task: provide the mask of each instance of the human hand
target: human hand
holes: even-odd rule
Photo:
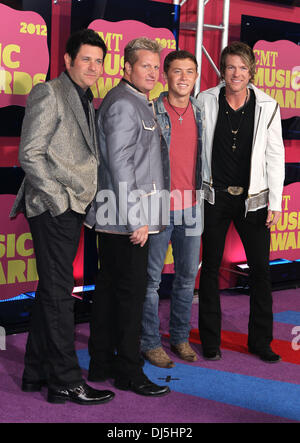
[[[281,211],[276,211],[268,210],[268,213],[265,225],[269,228],[274,225],[276,225],[279,220],[279,219],[281,215]]]
[[[142,247],[144,246],[148,238],[148,225],[146,225],[139,228],[133,232],[130,236],[130,240],[134,245],[138,245],[138,244]]]

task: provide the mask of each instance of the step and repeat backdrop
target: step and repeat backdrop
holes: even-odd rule
[[[35,291],[38,279],[31,236],[26,220],[21,214],[13,220],[8,219],[10,210],[23,177],[23,173],[15,157],[10,161],[9,139],[14,140],[19,137],[27,98],[34,85],[52,78],[53,74],[50,68],[62,35],[67,39],[69,33],[84,27],[92,28],[106,41],[108,51],[105,61],[103,75],[93,88],[94,102],[96,110],[108,91],[118,84],[123,74],[124,58],[124,48],[128,41],[138,36],[147,36],[157,40],[163,48],[162,59],[171,51],[178,48],[180,6],[146,0],[102,0],[60,1],[42,0],[0,1],[0,227],[0,302],[5,302]],[[254,84],[276,99],[280,103],[284,137],[286,141],[300,138],[300,25],[242,15],[241,38],[252,46],[257,56],[257,75]],[[300,258],[300,155],[292,162],[287,162],[282,217],[278,224],[271,232],[271,259],[279,258],[293,261]],[[97,257],[95,235],[92,231],[84,230],[74,265],[75,285],[93,285],[97,268]],[[238,237],[233,228],[228,236],[224,257],[224,273],[220,279],[221,288],[234,284],[234,274],[226,274],[226,268],[246,260]],[[159,81],[150,95],[151,100],[168,88],[161,69]],[[173,260],[171,246],[167,254],[164,273],[173,273]],[[67,16],[69,25],[63,28],[59,25]]]
[[[9,144],[20,135],[27,97],[34,85],[52,78],[51,58],[59,56],[50,49],[57,48],[62,40],[66,41],[70,33],[84,27],[93,29],[105,40],[108,50],[105,60],[103,75],[92,89],[95,109],[99,107],[102,100],[110,89],[117,85],[123,75],[124,57],[124,48],[131,39],[142,36],[158,40],[162,48],[162,60],[171,51],[176,49],[179,29],[179,7],[162,3],[145,0],[136,0],[84,1],[37,1],[29,0],[0,2],[0,174],[0,324],[5,323],[5,315],[13,319],[13,310],[18,311],[17,303],[10,303],[33,297],[38,281],[35,257],[30,231],[25,217],[21,214],[12,220],[8,216],[23,177],[23,172],[18,164],[16,156],[11,156]],[[74,263],[75,285],[88,285],[94,283],[97,266],[97,256],[95,234],[88,230],[83,230],[78,253]],[[158,97],[167,87],[161,67],[159,81],[149,97],[152,99]],[[62,30],[60,23],[68,24]],[[64,51],[60,48],[61,58]],[[66,21],[66,14],[70,19]]]

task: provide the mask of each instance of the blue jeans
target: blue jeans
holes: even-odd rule
[[[161,341],[159,329],[159,298],[158,291],[161,280],[161,275],[169,243],[171,240],[174,260],[174,269],[175,273],[171,295],[169,333],[170,331],[170,341],[174,345],[187,341],[189,337],[191,308],[193,299],[195,282],[198,270],[200,255],[200,245],[201,235],[203,228],[203,204],[191,207],[181,211],[170,211],[170,222],[166,229],[158,234],[149,235],[148,276],[147,291],[143,311],[141,346],[141,351],[144,352],[161,346]]]

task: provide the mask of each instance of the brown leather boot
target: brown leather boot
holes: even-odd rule
[[[176,345],[171,345],[171,351],[173,352],[182,359],[186,361],[193,362],[198,360],[197,354],[194,352],[189,343],[190,342],[183,342]]]
[[[147,351],[143,353],[144,357],[152,364],[159,367],[164,368],[171,368],[175,366],[174,363],[169,357],[162,347],[157,347],[159,348],[152,349]]]

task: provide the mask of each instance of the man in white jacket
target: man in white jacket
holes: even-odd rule
[[[232,220],[244,246],[250,273],[250,313],[248,329],[248,350],[264,361],[274,363],[282,359],[271,350],[273,327],[272,298],[269,268],[270,234],[270,227],[278,222],[281,212],[282,193],[284,180],[284,148],[281,130],[280,110],[276,101],[253,85],[256,64],[255,55],[250,47],[240,42],[233,42],[221,52],[220,70],[223,82],[219,86],[200,93],[198,97],[204,116],[203,174],[205,203],[202,265],[199,292],[199,331],[202,344],[204,358],[211,360],[220,360],[221,311],[218,284],[218,274],[223,254],[226,235]]]

